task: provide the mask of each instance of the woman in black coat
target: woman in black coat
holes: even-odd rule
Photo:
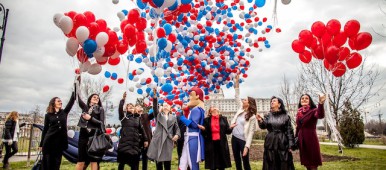
[[[139,170],[139,164],[142,146],[147,148],[148,143],[148,139],[143,127],[140,119],[140,115],[136,114],[135,113],[134,105],[130,103],[126,105],[126,115],[123,108],[126,96],[126,93],[124,93],[123,98],[120,102],[119,107],[119,117],[122,126],[120,132],[120,137],[118,147],[118,151],[117,162],[119,162],[118,170],[124,170],[125,164],[128,164],[132,170]]]
[[[293,129],[291,123],[291,119],[287,113],[284,106],[283,100],[274,96],[271,99],[271,110],[269,114],[263,119],[258,113],[256,117],[258,121],[259,127],[262,129],[267,129],[268,133],[265,138],[264,146],[263,165],[263,170],[294,170],[293,158],[291,149],[294,143],[294,136]]]
[[[9,165],[9,161],[8,163],[9,158],[16,154],[18,151],[18,143],[17,145],[18,138],[19,128],[25,126],[25,123],[19,125],[19,116],[18,112],[14,111],[11,111],[6,118],[5,122],[3,135],[2,140],[3,144],[5,147],[6,151],[5,155],[3,159],[3,167],[4,169],[8,169]]]
[[[98,162],[101,160],[97,158],[89,155],[88,156],[87,147],[90,137],[94,136],[96,130],[105,131],[105,116],[103,107],[98,94],[93,94],[89,96],[86,104],[82,101],[79,95],[78,96],[79,107],[82,109],[82,114],[79,121],[78,126],[80,127],[80,131],[78,145],[78,161],[76,166],[76,170],[83,170],[85,166],[85,162],[90,162],[91,166],[91,170],[98,170]],[[100,157],[101,155],[97,156]]]
[[[227,118],[223,116],[219,113],[219,109],[216,107],[210,107],[207,117],[204,120],[204,126],[198,125],[201,130],[205,140],[205,169],[212,169],[212,170],[216,169],[223,170],[227,168],[231,167],[230,155],[228,142],[227,138],[227,134],[231,133],[233,128],[236,124],[229,126]]]
[[[47,114],[45,116],[44,122],[44,126],[41,139],[40,146],[43,153],[43,170],[59,170],[63,153],[68,147],[67,130],[67,117],[75,101],[75,91],[74,91],[68,103],[64,109],[62,109],[62,102],[59,97],[55,97],[51,99],[48,106],[46,110]]]

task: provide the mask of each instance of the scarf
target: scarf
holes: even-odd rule
[[[309,105],[305,105],[307,106],[304,106],[298,109],[297,116],[298,119],[302,118],[304,114],[308,112],[310,110],[310,106]]]

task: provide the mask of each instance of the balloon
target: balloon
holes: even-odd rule
[[[320,59],[324,59],[325,58],[323,53],[323,49],[321,45],[318,46],[312,50],[312,53],[315,58]]]
[[[142,0],[136,0],[137,3],[136,3],[139,8],[141,9],[145,9],[147,5],[147,2],[142,2]]]
[[[167,25],[166,23],[163,27],[167,36],[168,35],[172,32],[172,26],[171,25],[167,23]]]
[[[167,40],[165,38],[162,38],[158,39],[158,45],[159,49],[164,49],[167,45]]]
[[[100,64],[96,63],[93,64],[89,67],[88,72],[90,74],[95,75],[99,74],[102,70],[102,68]]]
[[[291,1],[292,0],[281,0],[281,1],[284,5],[288,5]]]
[[[353,69],[357,67],[361,64],[362,60],[362,56],[359,53],[355,52],[353,53],[349,56],[350,57],[346,59],[346,64],[349,69]]]
[[[255,5],[260,8],[261,7],[263,7],[265,5],[266,1],[264,0],[255,0]]]
[[[372,41],[372,37],[370,33],[366,32],[361,32],[360,34],[359,32],[355,39],[355,42],[356,50],[362,50],[366,48],[370,45]]]
[[[116,129],[112,127],[111,129],[110,127],[111,131],[112,134],[116,132]]]
[[[126,53],[129,47],[128,46],[127,42],[123,41],[119,41],[119,43],[117,45],[117,49],[116,50],[121,54],[122,54]]]
[[[73,22],[71,18],[67,16],[63,16],[59,21],[59,26],[63,32],[65,34],[69,34],[71,31],[73,27]]]
[[[120,135],[121,127],[118,127],[116,131],[116,134],[119,138]]]
[[[292,43],[292,48],[295,52],[299,53],[303,53],[303,52],[305,48],[304,44],[300,41],[298,40],[294,40]]]
[[[346,43],[347,39],[346,33],[343,31],[340,32],[334,36],[332,41],[335,46],[340,47]]]
[[[142,30],[146,29],[147,25],[147,20],[146,19],[141,17],[141,19],[140,17],[136,23],[136,27],[138,31],[144,31]]]
[[[112,31],[114,30],[109,30],[107,33],[109,38],[107,44],[109,44],[114,45],[118,43],[118,37],[116,33],[117,32]]]
[[[71,37],[67,40],[66,45],[66,47],[68,55],[73,56],[76,54],[79,47],[79,44],[77,39],[73,37]]]
[[[334,66],[336,67],[332,70],[332,74],[336,77],[340,77],[343,76],[346,71],[347,70],[345,65],[341,62],[339,62]]]
[[[119,84],[121,84],[125,81],[124,80],[123,78],[119,78],[118,81]]]
[[[138,21],[139,17],[140,19],[140,14],[139,10],[135,9],[131,9],[128,14],[127,16],[128,20],[129,23],[133,24]]]
[[[108,63],[113,66],[118,65],[120,61],[120,57],[118,57],[114,59],[110,57],[108,60]]]
[[[67,134],[69,138],[73,138],[75,135],[75,134],[74,130],[69,130],[68,129]]]
[[[314,22],[311,28],[311,31],[315,36],[320,38],[321,37],[322,37],[326,29],[326,28],[323,22],[319,21],[315,22]]]
[[[299,58],[302,62],[307,64],[311,62],[312,59],[311,52],[310,52],[306,50],[304,50],[304,52],[299,54]]]
[[[158,67],[157,69],[156,67],[155,74],[157,77],[162,77],[164,74],[164,70],[162,68]]]
[[[356,20],[350,20],[345,24],[344,29],[344,31],[348,37],[352,37],[356,35],[357,35],[358,31],[359,33],[360,27],[360,23]]]
[[[348,45],[349,43],[349,47],[353,50],[356,50],[356,37],[353,37],[349,38]]]
[[[139,41],[138,43],[137,41],[136,48],[136,49],[138,53],[142,53],[145,52],[145,51],[147,47],[146,42],[144,41]]]
[[[100,30],[101,31],[106,31],[107,29],[107,25],[106,21],[102,19],[99,19],[95,21],[97,23]]]
[[[74,28],[78,28],[80,26],[86,26],[88,25],[86,16],[84,14],[80,13],[79,13],[75,15],[73,19],[73,22]]]
[[[112,142],[117,142],[119,140],[117,136],[112,136],[111,138]]]
[[[161,88],[161,90],[167,93],[170,93],[173,89],[172,85],[169,83],[165,83]]]
[[[79,61],[79,62],[83,63],[89,60],[88,59],[88,58],[83,49],[82,47],[81,50],[80,48],[77,52],[77,57]]]
[[[109,71],[105,71],[105,76],[106,78],[110,78],[111,77],[111,73]]]
[[[335,35],[339,33],[341,28],[341,25],[339,21],[335,19],[330,20],[327,24],[326,27],[326,28],[329,34],[331,35]]]
[[[90,61],[86,61],[86,62],[80,64],[80,70],[83,72],[87,72],[91,64]]]
[[[108,34],[104,32],[101,32],[97,34],[96,38],[96,42],[99,47],[102,47],[103,46],[107,43],[109,39]]]
[[[82,43],[88,38],[90,33],[87,27],[83,26],[81,26],[77,28],[76,33],[76,37],[80,43]]]
[[[302,30],[299,34],[299,41],[305,45],[309,47],[310,47],[313,40],[313,36],[311,31],[307,30]]]
[[[157,37],[160,38],[164,38],[166,34],[165,29],[161,27],[162,28],[158,28],[157,31]]]
[[[103,92],[107,92],[109,90],[109,86],[107,85],[106,84],[103,88]]]
[[[94,22],[93,22],[91,23],[90,23],[88,27],[89,33],[89,37],[92,39],[96,39],[97,34],[100,32],[98,24]]]
[[[325,56],[325,60],[327,60],[330,64],[334,65],[338,60],[339,58],[338,56],[339,50],[340,49],[335,46],[332,45],[328,47],[326,52],[327,54]]]
[[[119,0],[112,0],[113,5],[114,4],[118,4],[119,2]]]
[[[339,61],[343,61],[346,60],[347,56],[348,58],[350,54],[350,50],[346,47],[340,47],[338,55],[339,57]]]
[[[112,132],[111,128],[106,128],[105,131],[107,134],[111,134]]]
[[[95,16],[92,12],[88,11],[86,11],[83,13],[86,18],[87,18],[87,22],[90,23],[95,22]]]
[[[324,58],[323,63],[325,68],[329,71],[330,71],[334,68],[333,65],[329,64],[329,62],[325,59]]]
[[[165,0],[149,0],[151,1],[155,4],[153,5],[156,5],[156,7],[161,7],[163,5],[164,1]]]
[[[53,17],[53,22],[54,22],[56,26],[60,28],[60,24],[59,23],[60,19],[64,16],[62,13],[56,13]]]
[[[96,51],[97,47],[97,43],[93,40],[91,39],[87,39],[83,44],[83,48],[86,54],[88,55],[92,55],[92,53]]]

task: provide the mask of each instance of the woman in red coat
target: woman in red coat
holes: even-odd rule
[[[296,125],[296,130],[295,135],[298,137],[300,158],[301,164],[305,166],[309,170],[316,170],[318,166],[322,165],[322,162],[319,143],[316,132],[316,126],[318,119],[324,118],[324,107],[323,105],[325,101],[326,97],[323,95],[319,96],[319,103],[317,107],[316,107],[309,94],[303,94],[299,100],[298,111],[296,121],[297,127]]]

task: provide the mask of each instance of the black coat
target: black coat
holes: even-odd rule
[[[40,145],[43,149],[43,152],[59,151],[60,152],[68,148],[67,131],[67,117],[75,101],[75,93],[73,92],[71,97],[68,103],[64,109],[60,109],[58,112],[45,114],[44,125]]]
[[[127,115],[124,115],[123,108],[124,100],[121,100],[119,107],[119,117],[121,121],[121,125],[122,125],[120,132],[120,136],[118,148],[118,154],[117,161],[120,162],[124,163],[130,160],[126,157],[131,156],[138,156],[141,152],[141,146],[142,148],[144,142],[148,140],[147,136],[142,125],[139,115],[130,113],[127,113]]]
[[[14,136],[14,134],[16,126],[16,121],[10,119],[6,121],[4,126],[5,126],[3,131],[3,135],[2,139],[7,140],[13,140]],[[23,123],[18,126],[21,127],[22,127],[26,125],[27,124]]]
[[[259,127],[262,129],[267,129],[268,133],[265,138],[264,147],[263,165],[263,169],[267,170],[294,169],[293,159],[292,154],[289,150],[292,146],[294,142],[294,136],[293,129],[291,123],[291,118],[284,112],[273,112],[275,113],[270,113],[264,118],[262,122],[259,122]]]
[[[202,134],[205,140],[205,169],[216,169],[220,167],[224,168],[228,168],[231,167],[230,155],[228,142],[227,138],[227,134],[231,134],[232,130],[229,126],[228,122],[226,118],[220,115],[219,119],[220,127],[220,139],[221,149],[222,153],[215,152],[214,145],[212,138],[211,123],[211,116],[204,119],[204,123],[203,126],[205,127],[205,131],[202,131]],[[217,161],[217,157],[220,157],[225,164],[221,165]]]
[[[82,113],[87,113],[91,115],[91,119],[89,120],[85,120],[81,115],[79,122],[78,121],[78,126],[82,128],[97,129],[98,129],[102,128],[103,132],[105,129],[104,125],[105,119],[105,115],[103,107],[97,106],[99,105],[93,106],[92,106],[93,108],[91,113],[89,113],[90,106],[88,106],[81,100],[79,96],[78,97],[79,106],[82,110]]]

